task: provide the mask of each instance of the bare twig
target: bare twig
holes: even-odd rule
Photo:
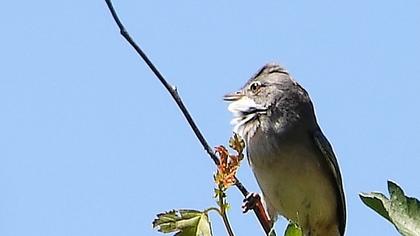
[[[187,109],[183,103],[175,87],[174,87],[169,84],[147,56],[131,37],[120,20],[112,4],[111,0],[105,0],[114,20],[118,26],[120,33],[127,41],[136,51],[146,63],[173,98],[188,122],[196,136],[199,140],[201,144],[216,165],[219,165],[219,160],[210,146],[202,134],[193,120]],[[269,222],[264,210],[259,209],[255,209],[254,211],[262,226],[267,235],[270,232],[271,226],[270,222]],[[235,176],[235,185],[240,191],[246,197],[249,193],[239,180]]]

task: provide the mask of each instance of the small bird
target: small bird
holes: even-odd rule
[[[305,89],[292,79],[287,70],[275,63],[263,66],[239,91],[224,96],[224,100],[229,101],[228,110],[233,113],[234,117],[231,122],[234,126],[234,132],[240,135],[245,141],[248,160],[261,190],[266,210],[272,224],[276,221],[278,214],[299,224],[306,236],[340,236],[344,235],[346,220],[346,207],[341,175],[337,161],[331,146],[318,125],[311,100]]]

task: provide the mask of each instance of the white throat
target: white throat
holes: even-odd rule
[[[234,126],[233,131],[238,134],[248,143],[249,138],[253,136],[259,126],[259,122],[258,118],[260,114],[265,114],[267,109],[265,106],[256,103],[251,99],[245,96],[244,96],[239,99],[230,103],[227,109],[233,114],[233,118],[230,123]]]

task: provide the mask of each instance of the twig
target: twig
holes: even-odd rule
[[[220,214],[222,218],[229,236],[234,236],[234,234],[228,219],[226,211],[226,203],[224,198],[225,194],[223,191],[223,194],[219,194],[219,200],[218,198],[220,210]]]
[[[187,109],[183,103],[175,87],[171,86],[165,79],[143,51],[136,43],[131,37],[120,20],[112,4],[111,0],[105,0],[114,20],[118,26],[120,33],[127,41],[136,51],[146,63],[173,98],[188,122],[196,136],[199,140],[203,147],[216,165],[219,165],[219,160],[210,146],[207,142],[195,123],[192,118]],[[266,234],[270,233],[271,226],[269,222],[263,219],[268,219],[264,211],[258,210],[254,210],[255,213],[260,222],[263,227]],[[249,193],[239,180],[235,176],[235,185],[240,191],[246,197]]]

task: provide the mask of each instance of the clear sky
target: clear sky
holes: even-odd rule
[[[202,209],[214,205],[212,175],[215,169],[172,100],[150,71],[121,37],[103,1],[5,1],[0,10],[0,112],[0,236],[107,235],[161,235],[150,227],[156,213],[175,208],[189,208]],[[363,205],[358,196],[358,192],[375,190],[386,192],[386,179],[392,179],[401,185],[408,195],[420,197],[419,167],[420,163],[420,65],[420,3],[416,1],[350,1],[346,3],[335,1],[196,1],[188,0],[170,1],[156,0],[152,1],[114,1],[116,8],[127,28],[170,82],[177,86],[182,97],[199,126],[212,146],[226,143],[231,134],[230,115],[221,96],[238,88],[265,63],[274,61],[283,64],[309,92],[313,100],[320,125],[334,147],[343,174],[348,210],[347,235],[398,235],[393,227],[375,213]],[[231,207],[230,216],[236,235],[263,235],[253,214],[242,215],[239,211],[243,196],[234,188],[228,191]],[[245,161],[238,176],[251,191],[259,190]],[[226,235],[217,215],[211,215],[215,235]],[[277,226],[280,236],[285,224],[282,220]]]

